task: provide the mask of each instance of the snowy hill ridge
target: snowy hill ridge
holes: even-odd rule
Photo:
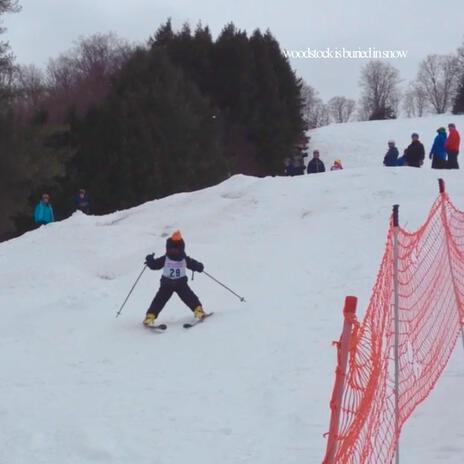
[[[337,159],[341,159],[344,168],[363,167],[377,167],[382,165],[383,157],[387,150],[387,143],[389,139],[394,139],[401,155],[411,141],[411,135],[414,131],[418,133],[428,155],[438,128],[443,127],[447,128],[449,123],[455,123],[458,130],[464,133],[464,115],[443,114],[443,115],[432,115],[421,118],[393,119],[394,120],[355,122],[343,124],[333,124],[310,131],[311,140],[309,146],[310,150],[319,149],[322,158],[328,168]],[[427,158],[425,165],[429,168],[431,163]]]
[[[75,215],[65,221],[47,226],[0,245],[0,304],[2,320],[0,327],[0,423],[2,427],[0,463],[128,463],[154,464],[214,463],[293,464],[321,462],[324,453],[336,353],[330,343],[340,335],[342,302],[347,294],[358,295],[361,318],[372,288],[384,248],[386,230],[392,204],[400,203],[401,223],[411,229],[421,224],[437,194],[437,173],[427,169],[356,167],[356,158],[344,160],[354,168],[340,172],[290,178],[252,178],[238,175],[215,187],[187,194],[181,194],[102,217]],[[119,319],[114,315],[143,266],[144,256],[152,251],[162,255],[166,237],[177,227],[184,233],[188,255],[203,262],[207,271],[247,298],[244,304],[205,276],[196,274],[191,286],[214,317],[190,332],[181,327],[192,315],[175,296],[159,317],[168,327],[167,333],[157,334],[145,330],[140,324],[159,283],[160,273],[147,270]],[[461,401],[464,373],[459,351],[428,401],[420,407],[403,432],[401,453],[405,463],[463,463],[464,406]],[[445,173],[446,187],[457,206],[463,208],[464,184],[461,171]],[[327,127],[316,136],[335,142],[342,131],[353,134],[349,146],[363,145],[356,139],[357,125]]]

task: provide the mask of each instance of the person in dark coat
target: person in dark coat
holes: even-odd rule
[[[304,174],[305,167],[303,157],[307,156],[300,153],[296,153],[292,158],[286,158],[284,161],[285,169],[284,173],[288,176],[295,176]]]
[[[290,163],[286,168],[285,170],[285,174],[292,177],[298,175],[299,175],[299,170],[292,164],[294,163]]]
[[[290,176],[294,175],[293,173],[293,169],[290,158],[285,158],[284,161],[284,175],[286,176]]]
[[[460,145],[460,135],[455,126],[455,124],[451,123],[448,126],[449,134],[445,144],[445,148],[448,156],[447,169],[459,169],[459,165],[457,159],[459,153]]]
[[[446,169],[446,155],[445,145],[447,137],[446,130],[444,127],[440,127],[437,131],[437,134],[434,140],[429,156],[432,161],[432,169]]]
[[[425,158],[425,150],[423,144],[419,140],[419,136],[416,132],[411,135],[412,140],[411,144],[405,149],[404,156],[405,161],[408,166],[420,168],[422,165]]]
[[[398,159],[399,153],[394,140],[389,140],[388,143],[388,150],[384,157],[384,161],[383,162],[384,166],[391,167],[398,166]]]
[[[309,174],[325,172],[325,167],[324,163],[320,160],[320,155],[318,150],[314,150],[313,152],[313,156],[312,160],[308,163],[307,169],[307,173]]]
[[[155,260],[153,253],[146,257],[145,263],[150,269],[155,270],[163,269],[163,272],[160,283],[160,287],[151,304],[146,314],[143,324],[147,326],[154,326],[156,319],[174,292],[181,298],[181,299],[192,311],[195,317],[199,320],[203,319],[206,315],[199,299],[189,286],[186,271],[187,268],[196,272],[203,272],[204,268],[203,264],[187,256],[185,252],[185,244],[180,232],[176,230],[166,242],[166,254]]]
[[[304,156],[307,156],[302,153],[303,152],[297,151],[293,156],[293,157],[291,161],[293,175],[304,175],[305,167],[304,160]]]
[[[75,196],[74,201],[76,209],[81,211],[86,214],[90,214],[90,201],[87,193],[85,189],[80,189],[77,195]]]

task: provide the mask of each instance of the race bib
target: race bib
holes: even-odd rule
[[[179,261],[175,261],[170,259],[166,256],[163,272],[163,276],[170,279],[179,279],[186,276],[186,263],[185,259]]]

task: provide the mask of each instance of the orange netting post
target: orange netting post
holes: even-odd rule
[[[332,397],[330,404],[331,410],[331,414],[330,425],[328,435],[327,449],[323,464],[335,464],[334,460],[337,444],[342,400],[344,391],[346,371],[348,360],[353,330],[353,326],[357,325],[356,318],[357,297],[352,296],[346,296],[343,312],[344,316],[344,324],[342,333],[339,342],[335,342],[337,349],[337,360],[336,377]]]
[[[400,431],[399,420],[399,343],[400,324],[399,319],[399,254],[398,245],[399,223],[399,205],[394,205],[392,218],[393,224],[393,300],[394,322],[394,387],[395,409],[395,435],[399,438]],[[395,463],[399,464],[399,441],[396,448]]]

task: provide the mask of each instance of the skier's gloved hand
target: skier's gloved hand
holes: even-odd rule
[[[196,271],[201,273],[201,271],[202,273],[204,269],[204,265],[202,263],[198,263],[198,267],[197,267]]]
[[[146,265],[150,268],[152,268],[154,265],[154,253],[147,255],[145,259],[145,265]]]

